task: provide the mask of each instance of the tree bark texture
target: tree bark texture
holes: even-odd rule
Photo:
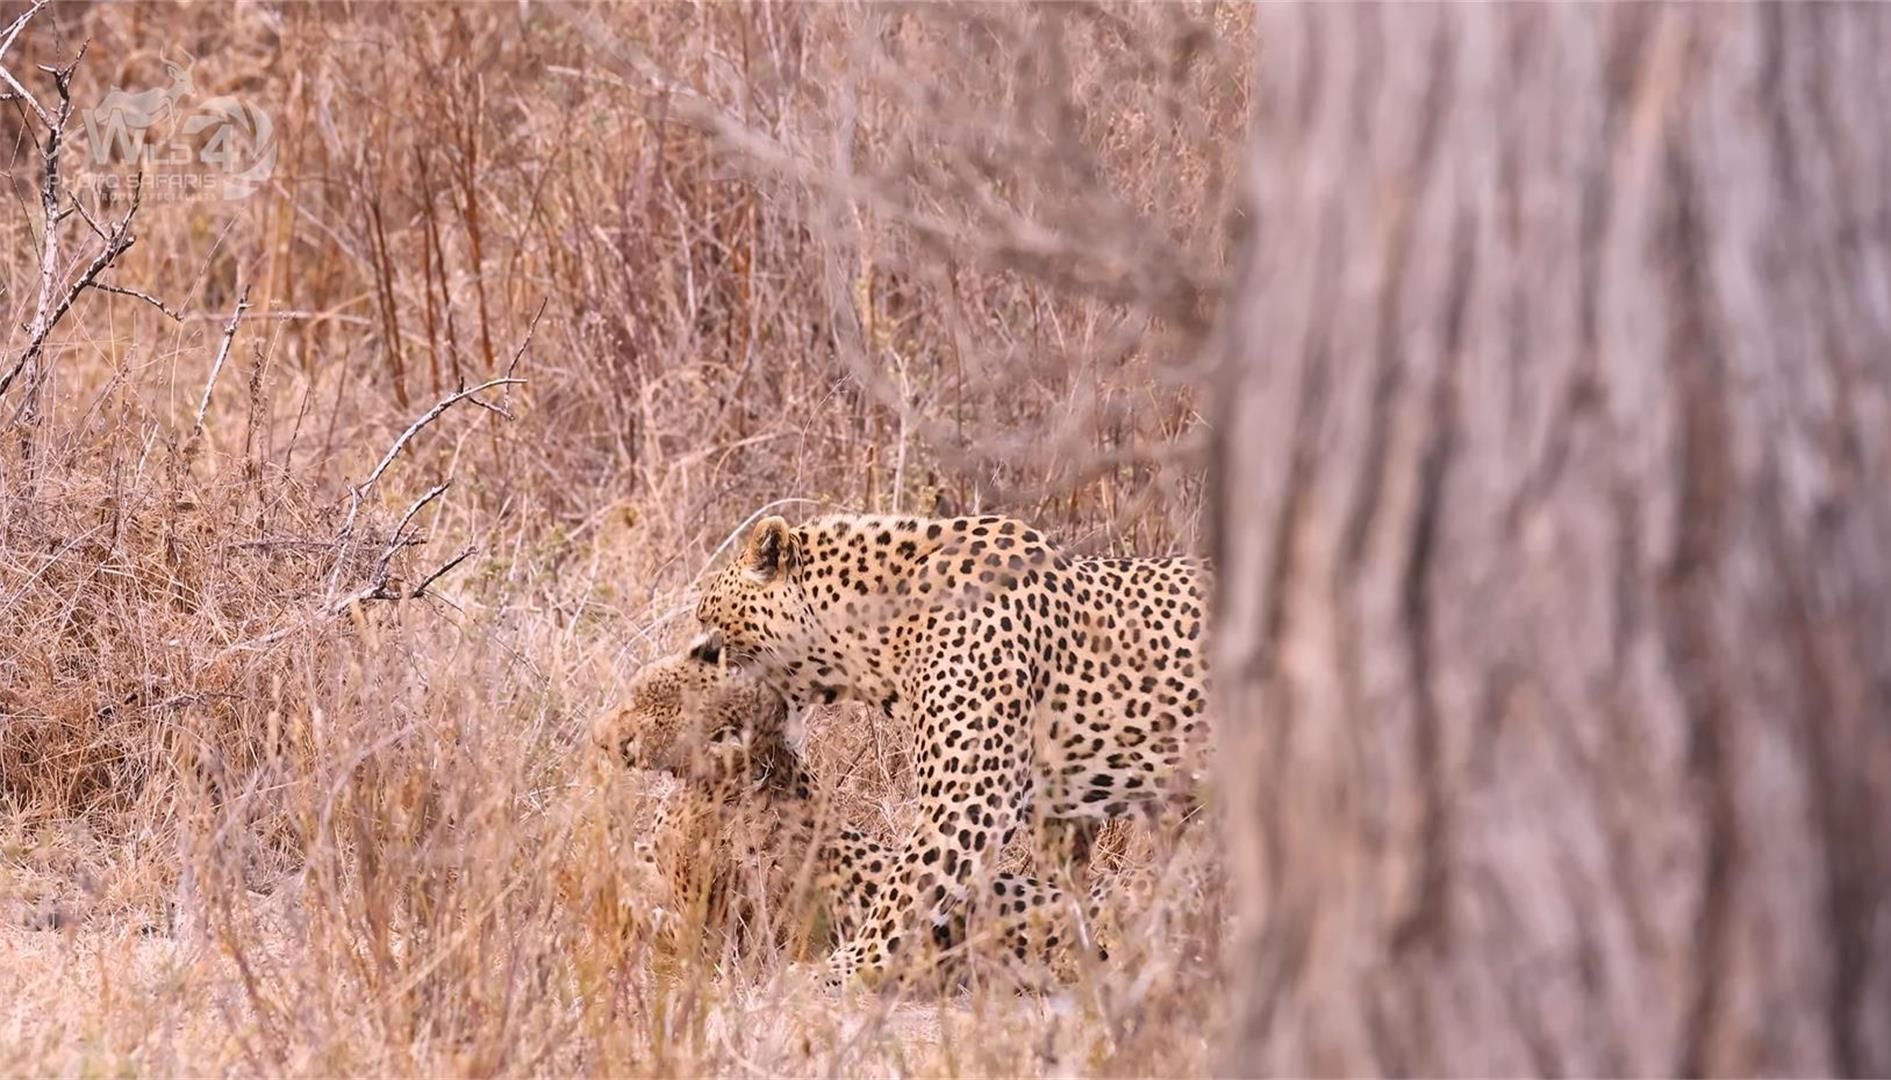
[[[1231,1072],[1287,1074],[1891,1074],[1891,119],[1891,8],[1861,6],[1306,5],[1264,9],[1240,262],[1224,297],[1217,431],[1218,665],[1236,879],[1247,918],[1233,958],[1239,986]]]

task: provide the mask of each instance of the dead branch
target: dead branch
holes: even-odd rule
[[[505,377],[512,377],[534,335],[537,326],[548,305],[549,299],[544,297],[529,323],[525,335],[511,357],[505,372]],[[512,418],[509,410],[511,403],[511,390],[509,385],[502,395],[500,406],[496,411],[508,419]]]
[[[339,549],[327,592],[333,598],[353,540],[353,533],[361,505],[368,493],[405,447],[419,432],[459,402],[470,400],[479,401],[477,394],[495,387],[525,384],[526,380],[501,376],[471,388],[464,388],[438,402],[405,429],[362,483],[351,487],[349,508],[337,539]],[[385,581],[378,586],[372,580],[367,590],[338,602],[331,601],[330,608],[343,607],[357,599],[386,598],[373,595],[378,591],[384,591]],[[402,524],[423,506],[447,486],[443,485],[411,507]],[[496,406],[480,401],[484,405],[497,411]],[[509,418],[510,413],[500,412]]]
[[[401,548],[424,543],[418,538],[404,535],[407,527],[420,510],[444,493],[452,485],[450,480],[432,488],[413,503],[398,522],[389,543],[377,560],[370,575],[369,584],[362,592],[341,602],[342,607],[359,599],[393,599],[399,598],[388,590],[392,559]]]
[[[242,289],[234,309],[224,327],[219,347],[205,385],[195,417],[192,431],[186,442],[187,453],[196,446],[204,431],[205,419],[215,385],[226,361],[240,318],[249,305],[250,286],[246,284]]]
[[[408,599],[419,599],[432,584],[476,553],[478,549],[473,545],[469,545],[453,558],[449,560],[424,579],[407,594]]]
[[[14,20],[4,31],[0,31],[0,59],[4,59],[4,55],[30,20],[49,4],[51,0],[39,0]],[[25,101],[43,123],[50,125],[51,117],[32,95],[18,82],[4,64],[0,64],[0,77],[13,91],[12,97]]]
[[[65,66],[45,69],[53,78],[58,101],[57,111],[48,111],[4,65],[0,65],[0,77],[20,100],[25,102],[46,129],[45,141],[39,144],[44,164],[41,203],[43,226],[39,273],[39,294],[25,349],[0,378],[0,398],[24,372],[27,379],[27,395],[17,415],[30,418],[44,374],[40,363],[48,338],[85,289],[100,287],[99,276],[135,243],[130,225],[141,204],[142,183],[134,184],[131,204],[124,216],[106,233],[85,215],[95,233],[103,233],[104,245],[82,272],[62,289],[59,284],[60,225],[78,206],[77,202],[63,209],[60,158],[72,109],[71,82],[74,71],[85,55],[84,44]],[[0,38],[0,53],[10,46],[32,15],[46,5],[40,2],[13,22]]]
[[[418,513],[423,508],[450,488],[453,482],[449,480],[434,487],[424,494],[412,504],[397,524],[395,531],[395,536],[397,540],[405,530],[407,526]]]
[[[526,380],[509,377],[494,378],[475,387],[462,389],[438,402],[406,429],[395,441],[371,473],[355,490],[358,498],[364,495],[389,467],[407,444],[418,432],[438,418],[454,405],[462,401],[475,398],[477,394],[494,387],[525,384]]]
[[[434,583],[460,565],[478,551],[477,545],[469,545],[429,574],[410,590],[403,593],[392,589],[386,562],[397,549],[425,542],[412,538],[391,544],[382,561],[377,563],[377,575],[368,586],[336,602],[331,610],[336,614],[344,612],[353,605],[373,601],[396,601],[404,599],[420,599]]]
[[[175,322],[184,322],[184,316],[170,308],[162,301],[146,293],[134,289],[103,283],[98,283],[93,286],[97,291],[120,295],[140,300],[150,305]]]
[[[15,19],[4,31],[0,31],[0,59],[3,59],[7,50],[27,23],[40,11],[49,5],[52,0],[38,0],[30,8]]]
[[[29,371],[29,393],[42,380],[36,371],[31,371],[42,354],[48,337],[85,289],[96,287],[98,276],[136,242],[129,226],[140,205],[140,185],[134,184],[132,203],[126,214],[114,227],[106,245],[48,310],[35,317],[30,329],[27,348],[4,376],[0,376],[0,397],[4,395],[16,377],[24,371]],[[57,243],[52,236],[62,215],[55,211],[49,213],[43,259],[57,260]],[[53,272],[51,262],[42,262],[43,297],[50,295]]]
[[[539,317],[535,315],[510,363],[507,374],[470,388],[463,388],[437,402],[403,431],[368,475],[359,485],[351,486],[349,507],[337,540],[337,552],[327,591],[331,610],[341,610],[362,599],[398,599],[388,588],[391,560],[397,550],[410,544],[401,537],[406,527],[421,509],[448,490],[451,480],[436,486],[411,505],[396,527],[391,543],[377,560],[366,588],[339,602],[332,601],[354,540],[354,530],[360,507],[370,490],[419,432],[458,403],[466,400],[512,420],[512,413],[504,406],[488,402],[477,395],[492,388],[523,385],[528,381],[511,375],[530,342]],[[409,596],[416,599],[424,589],[471,554],[471,548],[430,575]]]

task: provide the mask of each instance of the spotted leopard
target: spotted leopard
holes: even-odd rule
[[[776,935],[829,933],[842,942],[858,932],[891,868],[893,852],[869,836],[834,822],[816,780],[788,739],[788,704],[759,679],[722,664],[714,637],[697,642],[687,653],[646,665],[628,688],[622,705],[598,718],[592,740],[629,767],[668,772],[685,781],[682,829],[658,825],[658,835],[683,837],[688,859],[664,858],[671,882],[710,879],[722,882],[709,898],[696,894],[700,908],[724,913],[731,908],[727,863],[756,876],[748,895],[762,895],[773,912],[743,911],[748,919],[774,918]],[[933,942],[947,962],[924,975],[949,981],[972,970],[957,962],[964,956],[989,952],[967,946],[988,938],[997,943],[1010,978],[1041,985],[1040,972],[1067,981],[1088,956],[1106,960],[1108,951],[1095,939],[1099,927],[1110,926],[1100,885],[1078,913],[1059,890],[1022,875],[997,874],[982,900],[957,910],[936,929]],[[721,825],[714,851],[687,839],[702,836],[700,806],[721,807]]]
[[[702,588],[697,619],[736,665],[753,671],[796,707],[851,698],[912,720],[920,820],[881,886],[859,931],[833,956],[833,979],[882,974],[890,958],[945,923],[1021,824],[1040,831],[1040,849],[1083,848],[1082,836],[1102,820],[1192,799],[1208,732],[1205,640],[1210,570],[1194,558],[1075,558],[1023,522],[1000,517],[932,519],[840,514],[792,526],[777,516],[756,523],[740,553]]]

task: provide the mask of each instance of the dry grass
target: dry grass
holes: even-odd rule
[[[1223,257],[1228,169],[1245,114],[1246,13],[1214,8],[473,6],[50,8],[3,60],[16,73],[91,45],[73,80],[74,103],[166,83],[157,53],[190,54],[196,96],[230,95],[271,113],[281,159],[267,187],[232,203],[146,200],[132,246],[103,279],[159,297],[181,320],[129,296],[86,292],[51,337],[37,416],[0,397],[0,1072],[591,1073],[1201,1072],[1220,1017],[1221,878],[1206,828],[1160,864],[1140,837],[1120,837],[1109,857],[1154,876],[1122,899],[1137,947],[1050,999],[987,988],[941,1002],[830,998],[778,954],[665,959],[653,949],[625,852],[648,795],[592,759],[582,733],[625,675],[685,630],[688,587],[732,529],[760,505],[1017,513],[1090,550],[1154,552],[1193,546],[1199,505],[1189,383]],[[907,815],[904,732],[840,711],[819,724],[810,753],[853,821],[894,838]],[[15,102],[0,108],[10,210],[0,221],[4,361],[19,354],[39,286],[38,126]],[[411,422],[455,388],[505,374],[527,333],[515,387],[484,395],[514,419],[462,403],[416,434],[345,530],[350,495]],[[333,604],[370,585],[395,536],[421,539],[386,558],[390,591],[405,592],[466,546],[477,551],[417,599]],[[250,301],[198,432],[196,416],[224,324],[245,287]],[[62,267],[91,249],[74,218]],[[398,529],[412,503],[448,479],[452,486]]]

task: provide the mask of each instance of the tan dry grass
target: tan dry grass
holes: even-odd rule
[[[1123,904],[1136,947],[1059,996],[1039,1001],[992,987],[936,1005],[825,997],[779,955],[661,957],[644,929],[626,841],[647,808],[634,781],[598,773],[581,733],[624,676],[686,628],[687,587],[735,525],[761,505],[1019,513],[1088,550],[1161,551],[1192,545],[1199,505],[1188,372],[1220,259],[1230,157],[1245,111],[1246,14],[1231,7],[873,8],[594,5],[318,7],[246,5],[49,8],[4,62],[21,72],[90,40],[73,97],[162,84],[158,52],[192,54],[198,95],[231,94],[271,111],[282,156],[270,187],[236,204],[148,202],[111,280],[159,295],[181,323],[129,297],[86,293],[53,337],[42,415],[24,426],[0,403],[0,1072],[1199,1073],[1219,1025],[1221,888],[1211,831],[1198,828],[1171,867],[1157,867],[1141,837],[1118,837],[1112,857],[1157,879]],[[895,838],[908,816],[903,731],[839,711],[821,722],[809,753],[853,821]],[[38,285],[35,127],[21,112],[0,112],[11,211],[0,217],[0,273],[12,357]],[[418,414],[455,387],[503,373],[542,307],[507,420],[463,404],[422,431],[369,496],[352,545],[337,545],[348,494]],[[331,584],[358,589],[410,502],[450,477],[453,487],[414,519],[427,543],[395,553],[392,578],[410,585],[469,543],[479,550],[424,599],[330,610]],[[222,326],[244,286],[252,296],[199,437],[191,429]]]

